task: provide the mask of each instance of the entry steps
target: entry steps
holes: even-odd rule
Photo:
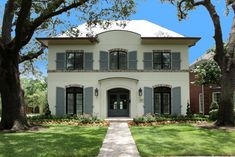
[[[112,118],[107,118],[104,120],[111,122],[126,122],[133,121],[133,118],[127,117],[110,117]]]

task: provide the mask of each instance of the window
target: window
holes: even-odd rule
[[[69,70],[74,70],[78,69],[79,70],[83,69],[83,59],[84,53],[82,52],[67,52],[66,55],[66,68]]]
[[[66,89],[66,113],[69,114],[83,114],[83,88],[77,87],[70,87]]]
[[[171,69],[171,53],[168,51],[156,51],[158,52],[154,52],[153,55],[153,69]]]
[[[167,87],[156,87],[154,90],[154,113],[163,114],[171,114],[171,89]]]
[[[124,70],[127,69],[127,53],[123,51],[113,51],[111,52],[110,53],[110,68],[111,70],[124,69]]]
[[[203,113],[204,115],[204,100],[203,95],[201,92],[199,95],[199,113]]]
[[[212,102],[217,102],[219,105],[221,98],[221,93],[219,92],[213,92],[212,95]]]

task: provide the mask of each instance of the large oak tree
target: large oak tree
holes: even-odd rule
[[[27,52],[22,53],[22,51],[27,44],[34,38],[34,33],[44,30],[48,30],[51,25],[52,21],[59,21],[63,23],[66,19],[66,17],[60,17],[63,13],[67,13],[68,16],[72,15],[76,15],[77,19],[76,20],[88,21],[89,25],[95,25],[101,21],[100,19],[105,20],[110,20],[125,19],[131,15],[134,11],[135,5],[134,1],[130,0],[50,0],[52,1],[44,0],[7,0],[4,11],[0,42],[0,92],[2,100],[2,114],[0,126],[1,129],[26,129],[29,127],[24,110],[24,100],[19,78],[20,74],[19,69],[19,64],[32,59],[36,58],[45,52],[43,47],[37,52]]]
[[[229,125],[235,125],[234,118],[233,107],[234,109],[233,101],[234,97],[233,95],[234,91],[234,87],[235,75],[234,76],[235,70],[235,20],[235,16],[234,16],[228,43],[227,51],[225,51],[224,46],[223,39],[221,22],[220,21],[220,17],[216,10],[216,9],[211,0],[161,0],[164,2],[169,1],[177,7],[178,11],[178,16],[180,20],[187,17],[189,11],[193,10],[197,7],[200,6],[204,7],[207,11],[213,23],[214,29],[214,34],[213,39],[214,37],[216,47],[214,60],[218,63],[221,70],[221,101],[219,105],[219,113],[216,125],[222,126]],[[227,7],[232,7],[233,14],[235,15],[235,0],[226,0]]]

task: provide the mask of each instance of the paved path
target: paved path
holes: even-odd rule
[[[126,122],[111,122],[109,127],[101,149],[99,154],[98,157],[140,157],[139,153],[136,146],[131,134],[131,133]]]

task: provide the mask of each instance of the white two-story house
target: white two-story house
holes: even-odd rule
[[[195,37],[185,37],[167,29],[147,21],[143,20],[134,20],[126,22],[126,27],[118,26],[114,24],[107,29],[98,26],[92,30],[96,37],[92,38],[85,35],[90,32],[86,28],[86,24],[78,26],[80,33],[77,37],[69,37],[64,34],[59,37],[51,38],[37,38],[40,42],[48,46],[48,101],[52,114],[61,116],[67,114],[91,114],[100,118],[115,117],[131,117],[131,118],[149,113],[164,114],[185,114],[187,103],[189,100],[189,65],[188,61],[189,47],[193,46],[200,39]]]

